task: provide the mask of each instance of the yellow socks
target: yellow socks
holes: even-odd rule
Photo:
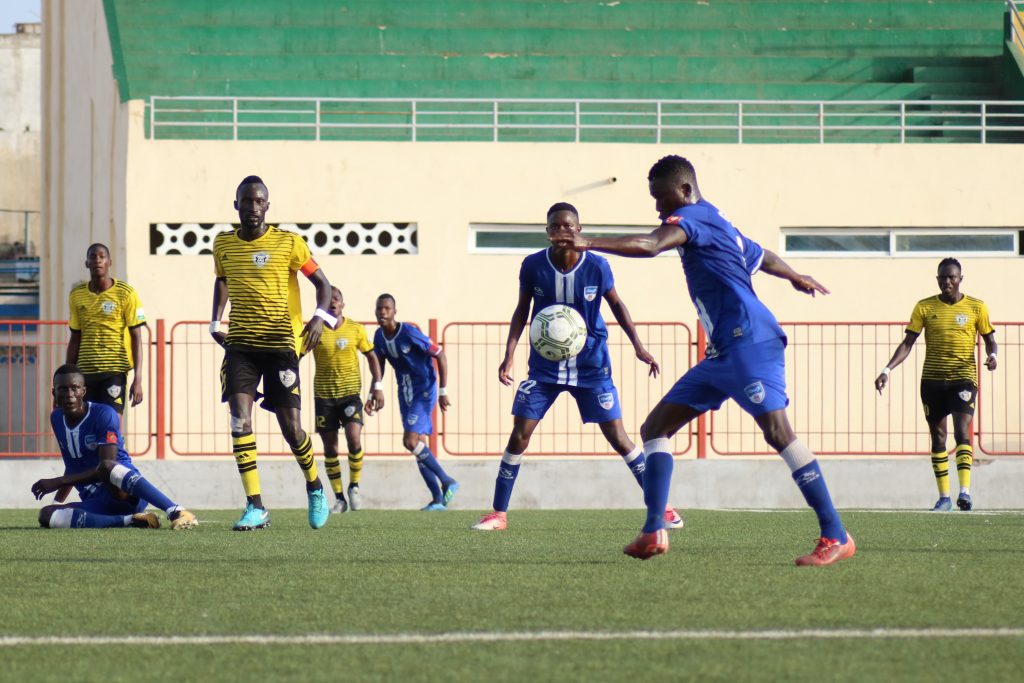
[[[944,450],[940,452],[933,452],[931,455],[931,460],[933,471],[938,489],[940,498],[949,498],[949,467],[948,454]]]
[[[334,493],[340,496],[343,488],[340,460],[337,453],[332,456],[325,454],[324,461],[325,467],[330,483],[332,489]]]
[[[357,451],[359,452],[348,454],[348,458],[350,474],[350,485],[358,485],[360,480],[364,454],[362,450]]]
[[[307,482],[315,482],[318,478],[318,472],[312,451],[312,442],[308,434],[306,434],[301,444],[297,447],[291,448],[296,460],[303,472],[304,477]]]
[[[971,481],[971,473],[973,458],[973,449],[971,445],[967,444],[958,444],[955,453],[955,458],[960,488],[961,492],[969,492]]]
[[[260,495],[261,491],[256,462],[257,454],[255,438],[252,432],[241,434],[232,433],[233,452],[246,496],[248,497]]]

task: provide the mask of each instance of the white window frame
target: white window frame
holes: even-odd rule
[[[890,258],[929,258],[951,256],[950,250],[926,251],[897,251],[897,237],[910,235],[915,236],[1011,236],[1013,244],[1012,250],[1004,251],[973,251],[957,250],[956,257],[994,257],[999,258],[1016,257],[1020,256],[1020,241],[1021,227],[999,227],[921,228],[781,228],[779,242],[780,253],[786,257],[831,258],[848,259],[885,257]],[[888,237],[888,249],[884,251],[863,251],[853,252],[831,251],[791,251],[786,248],[786,237],[804,235],[827,237],[850,236],[873,236],[884,235]]]
[[[537,224],[472,223],[471,222],[467,235],[467,249],[470,254],[481,254],[524,255],[536,252],[542,247],[531,248],[499,247],[477,247],[477,235],[484,233],[510,232],[515,233],[543,235],[545,226]],[[657,226],[646,225],[642,226],[612,225],[593,225],[583,224],[583,234],[595,236],[614,234],[647,234],[655,230]],[[668,250],[661,255],[675,254],[675,250]]]

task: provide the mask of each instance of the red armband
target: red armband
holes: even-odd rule
[[[303,274],[308,277],[318,270],[319,266],[315,260],[311,256],[304,265],[302,265],[300,269]]]

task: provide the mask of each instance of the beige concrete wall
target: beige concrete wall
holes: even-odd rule
[[[40,177],[40,78],[41,68],[39,33],[0,34],[0,113],[0,209],[29,211],[29,242],[38,244],[39,239]],[[25,238],[25,214],[0,212],[0,244],[23,242]],[[7,253],[7,248],[0,248],[0,253]]]

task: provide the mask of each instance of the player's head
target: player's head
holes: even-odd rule
[[[959,287],[963,279],[961,264],[956,258],[948,257],[940,261],[937,271],[937,280],[941,292],[948,295],[958,295],[959,291]]]
[[[111,263],[109,248],[105,245],[101,243],[93,243],[87,249],[85,265],[93,278],[102,278],[107,277]]]
[[[683,206],[694,203],[700,199],[695,170],[690,161],[677,155],[669,155],[658,160],[651,168],[648,174],[649,190],[656,203],[656,209],[663,220]]]
[[[259,176],[251,175],[243,179],[236,189],[234,208],[238,211],[240,222],[244,228],[257,229],[261,227],[265,219],[266,213],[270,206],[269,201],[269,193],[267,187]]]
[[[65,415],[76,415],[84,411],[86,389],[84,376],[79,368],[73,364],[64,364],[57,368],[52,379],[52,388],[51,392],[57,405]]]
[[[566,202],[558,202],[550,207],[547,212],[547,222],[546,231],[550,239],[559,233],[570,232],[579,232],[581,229],[578,210],[573,205]]]
[[[377,297],[375,307],[375,316],[379,326],[393,327],[396,311],[396,304],[395,299],[390,293],[384,293]]]
[[[334,316],[340,318],[344,305],[344,301],[342,293],[340,289],[334,286],[331,287],[332,294],[329,306],[329,313]]]

